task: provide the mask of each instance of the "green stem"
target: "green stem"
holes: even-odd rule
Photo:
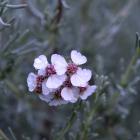
[[[121,85],[124,87],[126,87],[129,81],[129,79],[132,73],[134,64],[135,64],[137,60],[140,55],[140,48],[138,47],[135,54],[132,58],[127,68],[125,73],[123,75],[121,79]]]
[[[4,133],[0,128],[0,140],[10,140]]]
[[[80,109],[82,101],[80,101],[75,107],[73,112],[72,113],[72,114],[69,119],[65,126],[61,131],[59,136],[57,140],[62,140],[65,135],[72,126],[75,120],[77,115],[77,111]]]
[[[87,140],[88,138],[88,131],[89,131],[92,120],[95,115],[95,113],[98,107],[98,105],[97,103],[89,113],[87,116],[88,116],[86,120],[83,124],[82,128],[81,132],[82,130],[81,135],[81,139],[79,140]]]

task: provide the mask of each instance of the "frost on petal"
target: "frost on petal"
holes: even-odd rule
[[[94,86],[88,86],[86,90],[82,93],[81,92],[80,97],[82,100],[86,100],[88,96],[91,96],[96,90],[97,86],[93,85]]]
[[[33,73],[29,73],[29,74],[27,78],[27,82],[28,86],[30,92],[34,91],[34,89],[35,89],[37,84],[36,81],[37,76]]]
[[[51,89],[55,89],[61,86],[66,79],[66,75],[60,75],[62,76],[57,75],[53,75],[49,77],[46,83],[46,86]]]
[[[78,65],[85,64],[87,62],[87,58],[79,52],[75,51],[77,50],[72,50],[71,53],[71,58],[74,63]]]
[[[47,59],[45,55],[40,55],[39,57],[35,58],[33,66],[36,68],[34,69],[45,69],[48,64],[48,63]]]
[[[62,89],[61,94],[62,98],[66,101],[71,101],[69,102],[75,103],[77,101],[78,97],[78,90],[75,88],[66,88],[66,87]]]
[[[56,106],[64,104],[67,104],[68,102],[62,99],[53,99],[55,100],[51,100],[49,103],[50,106]]]
[[[51,63],[53,64],[57,74],[60,75],[66,74],[65,73],[67,69],[67,65],[68,65],[65,59],[64,60],[64,56],[63,58],[62,56],[57,54],[53,54],[51,57]]]
[[[43,95],[47,95],[51,92],[50,91],[47,87],[46,85],[46,81],[45,80],[42,84],[42,93]]]
[[[42,94],[38,96],[40,97],[39,98],[44,101],[48,103],[49,102],[53,99],[54,95],[51,93],[47,95]]]
[[[87,82],[91,79],[92,73],[90,70],[86,69],[78,69],[78,71],[74,74],[71,76],[71,82],[73,86],[83,87],[87,85]]]

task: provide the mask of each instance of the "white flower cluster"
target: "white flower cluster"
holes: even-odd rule
[[[40,55],[39,57],[35,58],[33,66],[38,71],[37,74],[31,73],[29,73],[27,80],[28,87],[30,92],[34,92],[38,93],[39,97],[51,105],[57,106],[58,105],[65,104],[69,102],[74,103],[80,98],[83,100],[87,99],[88,96],[92,95],[92,93],[94,93],[96,89],[96,85],[89,85],[89,80],[91,79],[92,75],[92,74],[91,70],[87,69],[83,69],[79,66],[86,63],[87,62],[87,58],[80,53],[75,50],[71,50],[71,59],[69,63],[66,62],[65,58],[58,54],[52,54],[51,59],[51,63],[49,63],[45,55]]]

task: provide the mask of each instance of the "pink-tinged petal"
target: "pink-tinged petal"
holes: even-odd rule
[[[81,87],[85,87],[87,84],[87,82],[91,79],[92,73],[90,70],[86,69],[78,69],[78,71],[74,74],[71,76],[71,82],[73,86]]]
[[[62,98],[66,101],[68,101],[74,103],[77,101],[78,97],[78,89],[74,88],[68,88],[66,87],[62,89],[61,94]]]
[[[65,59],[64,60],[64,56],[63,58],[62,56],[57,54],[53,54],[51,57],[51,63],[53,64],[56,71],[57,75],[61,75],[65,74],[65,73],[67,69],[68,64],[67,63]]]
[[[47,67],[48,63],[47,59],[45,55],[40,55],[39,57],[35,58],[33,66],[36,68],[34,69],[45,69]]]
[[[86,63],[87,62],[87,58],[79,52],[75,51],[77,50],[72,50],[71,53],[71,58],[74,63],[78,65],[81,65]]]
[[[88,86],[86,90],[82,93],[80,94],[80,98],[83,100],[85,100],[94,93],[95,93],[95,92],[97,88],[98,87],[94,85],[92,86]]]
[[[37,84],[36,81],[37,76],[33,73],[29,73],[28,77],[27,78],[27,84],[30,92],[34,91],[34,89],[35,89]]]
[[[57,75],[53,75],[49,77],[46,83],[46,86],[51,89],[55,89],[58,88],[63,84],[67,77],[66,75],[60,75],[62,76]]]

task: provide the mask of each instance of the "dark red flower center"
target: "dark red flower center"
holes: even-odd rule
[[[39,75],[38,77],[37,75],[36,81],[37,85],[35,89],[35,92],[39,94],[42,93],[42,82],[44,81],[45,77],[41,75]]]
[[[42,92],[42,86],[38,85],[37,85],[35,89],[35,92],[39,94],[43,93]]]
[[[70,87],[68,88],[72,87],[71,80],[70,82],[70,78],[68,78],[64,83],[64,87]]]
[[[76,73],[77,69],[78,71],[78,66],[73,63],[69,63],[71,64],[68,64],[67,71],[68,74],[72,74]]]
[[[49,76],[55,74],[56,74],[56,72],[54,66],[50,64],[51,65],[47,66],[46,71],[46,75]]]
[[[56,90],[54,94],[54,99],[62,99],[61,94],[61,92],[62,88],[61,88],[57,90]]]
[[[36,82],[37,80],[37,85],[41,83],[42,85],[43,80],[44,82],[45,77],[41,75],[39,75],[38,77],[37,75]]]
[[[82,93],[88,88],[86,87],[79,87],[80,91],[80,93]]]

